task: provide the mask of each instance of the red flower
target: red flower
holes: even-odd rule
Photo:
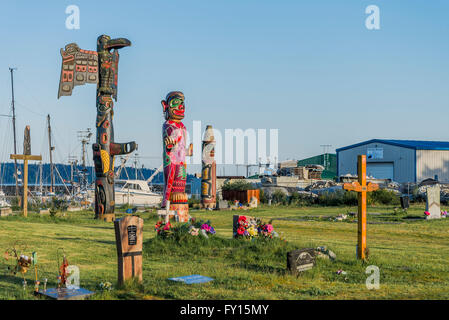
[[[237,230],[237,232],[239,235],[243,235],[245,231],[245,228],[241,227],[240,226]]]
[[[247,217],[245,216],[240,216],[238,220],[239,223],[243,221],[244,222],[248,221],[247,220]]]

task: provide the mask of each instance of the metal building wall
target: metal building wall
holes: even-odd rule
[[[438,175],[438,180],[442,182],[449,182],[449,151],[445,150],[417,150],[416,153],[417,161],[417,165],[416,169],[417,173],[417,182],[420,182],[425,179],[430,178],[434,179],[435,175]]]
[[[415,150],[413,149],[390,145],[376,142],[354,147],[350,149],[342,150],[339,152],[337,157],[338,161],[338,175],[340,176],[349,173],[355,175],[357,174],[357,156],[362,154],[367,155],[367,148],[383,148],[383,159],[374,160],[370,159],[367,159],[367,163],[374,162],[393,162],[394,168],[394,181],[402,183],[405,182],[415,182]]]

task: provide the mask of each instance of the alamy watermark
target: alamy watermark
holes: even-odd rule
[[[380,28],[380,10],[378,6],[374,5],[370,5],[366,7],[365,12],[365,13],[370,15],[365,19],[365,25],[368,30],[379,30]]]
[[[366,268],[365,273],[370,275],[367,278],[365,283],[368,290],[378,290],[380,287],[380,268],[374,265],[371,265]]]
[[[76,30],[80,29],[80,10],[78,6],[76,5],[70,5],[66,7],[65,13],[70,15],[66,17],[65,24],[66,28],[70,30],[76,29]]]
[[[262,163],[269,163],[276,165],[279,159],[278,152],[278,147],[279,129],[257,129],[249,128],[244,130],[239,128],[233,129],[224,129],[224,136],[219,129],[213,129],[215,139],[214,158],[217,164],[227,164],[242,165],[246,163],[248,165],[256,165]],[[202,144],[203,133],[201,121],[193,121],[192,131],[193,133],[192,141],[188,132],[187,131],[186,143],[187,147],[191,141],[193,144],[193,156],[186,159],[187,164],[201,164],[203,156],[209,158],[208,154],[203,155]]]

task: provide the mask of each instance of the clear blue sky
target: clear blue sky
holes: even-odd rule
[[[24,125],[31,124],[33,152],[45,154],[45,115],[51,113],[57,146],[56,161],[66,162],[68,154],[80,151],[76,131],[95,126],[95,85],[76,87],[71,97],[56,98],[61,64],[59,49],[74,41],[83,49],[96,50],[96,37],[101,34],[131,39],[132,47],[122,49],[119,67],[119,89],[114,121],[116,142],[135,140],[139,145],[139,154],[148,157],[159,157],[161,153],[161,127],[163,120],[160,101],[169,90],[182,90],[186,96],[186,126],[191,130],[192,120],[201,120],[203,125],[210,124],[224,132],[224,128],[279,128],[279,154],[281,160],[311,156],[322,153],[321,144],[331,144],[333,149],[372,138],[437,140],[449,141],[449,0],[386,0],[229,1],[23,1],[16,0],[1,3],[0,20],[2,44],[0,54],[0,113],[10,113],[10,81],[9,66],[18,67],[15,75],[19,144],[20,151]],[[372,4],[380,7],[380,30],[368,30],[365,26],[365,8]],[[72,3],[80,7],[80,30],[65,29],[66,7]],[[4,135],[8,128],[8,118],[0,117],[0,134]],[[10,143],[1,140],[2,160],[9,154]],[[143,160],[147,167],[157,167],[160,160],[148,158]]]

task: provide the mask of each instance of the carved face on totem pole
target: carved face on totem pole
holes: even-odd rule
[[[166,100],[162,100],[161,102],[166,120],[170,120],[178,122],[184,119],[185,113],[185,104],[184,102],[185,98],[183,93],[178,91],[174,91],[169,93],[166,98]]]

